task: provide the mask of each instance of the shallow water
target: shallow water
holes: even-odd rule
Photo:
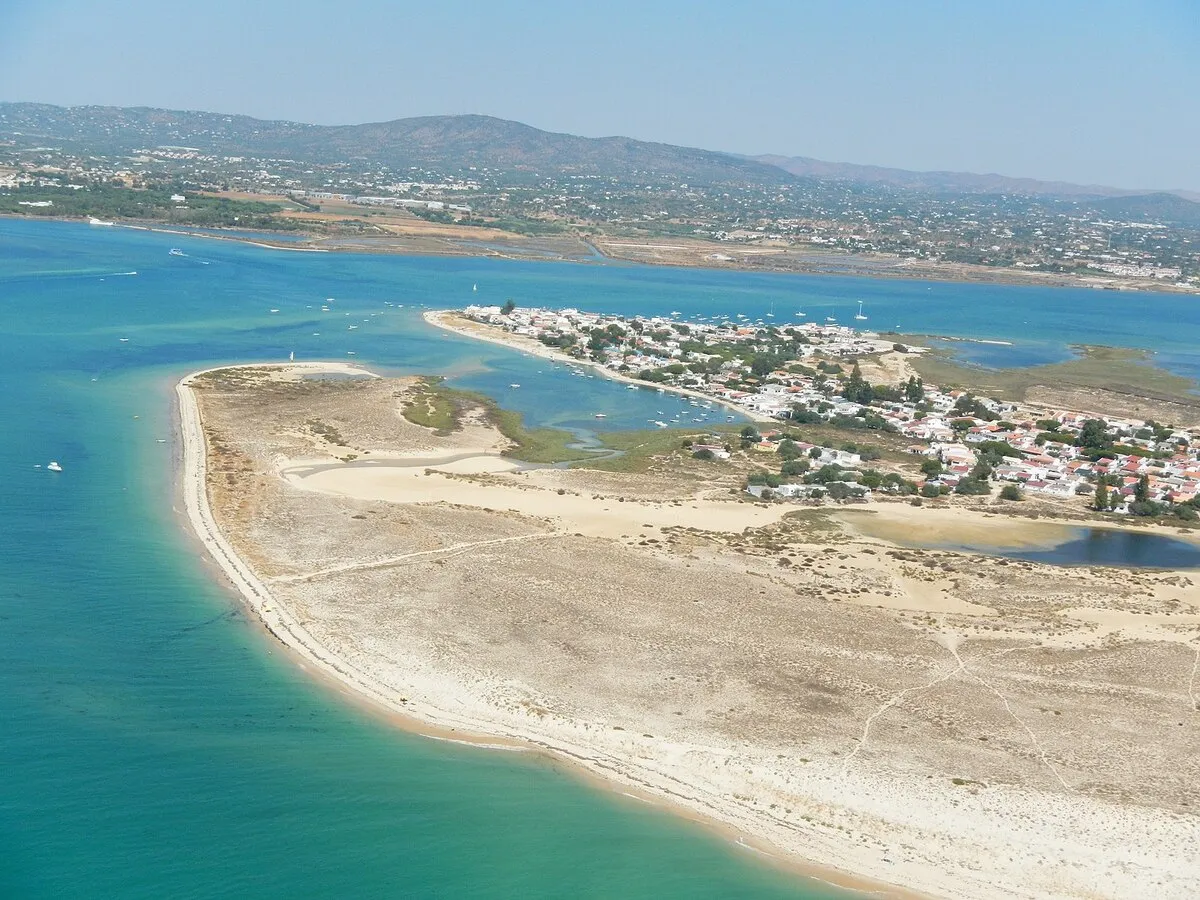
[[[1200,569],[1200,548],[1197,544],[1164,535],[1117,529],[1084,527],[1075,529],[1071,538],[1065,542],[1043,549],[1025,548],[1018,550],[992,550],[976,547],[968,548],[1011,558],[1061,565],[1092,565],[1131,568]]]
[[[954,341],[942,339],[933,339],[928,342],[931,347],[950,352],[957,363],[991,369],[1002,369],[1021,368],[1065,362],[1078,357],[1070,348],[1054,341],[1040,341],[1026,340],[1010,343],[989,343],[974,341]]]
[[[1090,565],[1129,568],[1200,569],[1200,541],[1179,539],[1163,533],[1104,527],[1070,526],[1043,520],[1027,520],[994,515],[930,525],[919,518],[909,521],[878,517],[866,511],[847,511],[841,516],[856,532],[908,548],[959,551],[1066,566]]]
[[[332,258],[317,266],[304,255],[115,229],[0,221],[0,411],[5,427],[0,453],[3,552],[0,568],[0,898],[306,897],[832,897],[834,891],[763,866],[761,858],[657,808],[590,786],[553,761],[448,744],[406,734],[310,678],[247,618],[187,533],[175,506],[172,386],[178,377],[207,363],[322,355],[340,357],[348,338],[319,313],[319,302],[330,295],[368,318],[388,300],[433,299],[455,275],[453,264]],[[434,331],[407,310],[376,317],[352,334],[362,362],[397,372],[457,371],[464,385],[488,389],[520,379],[531,386],[513,394],[535,424],[590,421],[593,407],[634,408],[627,421],[646,417],[633,393],[604,380],[569,379],[560,387],[540,386],[531,360]],[[193,258],[167,256],[181,242]],[[53,458],[63,463],[62,474],[43,468]],[[305,340],[316,329],[333,337]]]

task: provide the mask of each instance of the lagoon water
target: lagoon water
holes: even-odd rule
[[[1058,565],[1088,565],[1133,568],[1200,569],[1200,545],[1160,534],[1110,528],[1081,527],[1072,529],[1067,541],[1043,548],[1000,549],[995,550],[983,547],[968,548],[1011,558]]]
[[[312,680],[249,623],[190,537],[176,508],[171,385],[185,372],[222,361],[351,358],[384,372],[448,374],[455,384],[487,392],[537,424],[588,430],[603,411],[607,428],[640,427],[676,400],[595,378],[577,377],[501,348],[470,342],[425,326],[418,309],[486,302],[573,306],[621,312],[764,315],[770,307],[849,318],[862,298],[875,325],[1015,341],[1069,340],[1152,347],[1178,372],[1200,374],[1186,336],[1200,326],[1200,308],[1188,300],[1076,291],[750,275],[686,270],[281,252],[217,241],[60,223],[0,220],[1,515],[0,617],[0,897],[207,897],[831,897],[834,891],[767,868],[749,853],[657,809],[589,786],[550,761],[447,744],[405,734]],[[1155,306],[1163,316],[1132,316],[1133,306]],[[53,458],[63,463],[60,475],[43,468]]]

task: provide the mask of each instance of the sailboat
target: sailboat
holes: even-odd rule
[[[472,292],[477,292],[477,283],[473,283]]]
[[[772,301],[769,312],[767,313],[767,317],[771,318],[775,318],[774,307],[774,302]]]
[[[864,321],[868,318],[863,312],[863,301],[861,300],[857,302],[859,303],[859,308],[858,312],[855,316],[856,320]]]
[[[795,317],[800,318],[804,318],[807,314],[801,309],[800,309],[795,312]]]

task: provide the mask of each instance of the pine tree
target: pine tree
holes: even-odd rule
[[[872,397],[872,389],[870,384],[866,382],[862,375],[859,365],[856,361],[851,372],[844,385],[843,396],[848,400],[865,405],[870,404]]]
[[[1102,477],[1097,484],[1094,500],[1094,508],[1098,511],[1103,511],[1107,509],[1109,504],[1109,500],[1107,488]]]
[[[1149,500],[1149,482],[1148,475],[1143,474],[1139,479],[1134,490],[1134,498],[1136,502],[1145,502]]]
[[[904,388],[905,398],[908,402],[915,404],[924,400],[924,393],[923,382],[914,376],[910,377]]]

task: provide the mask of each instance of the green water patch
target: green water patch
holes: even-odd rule
[[[1200,383],[1155,365],[1153,352],[1127,348],[1084,345],[1072,345],[1076,357],[1062,362],[1018,368],[990,368],[964,364],[955,360],[953,350],[936,347],[925,353],[910,355],[909,363],[925,381],[945,388],[959,388],[998,399],[1022,401],[1031,387],[1038,386],[1066,389],[1099,390],[1153,400],[1180,404],[1200,410]]]
[[[601,445],[618,452],[610,457],[581,464],[587,467],[609,471],[634,473],[646,471],[651,461],[679,451],[686,451],[690,456],[692,443],[710,438],[719,443],[730,443],[736,447],[738,443],[738,427],[726,425],[717,425],[709,427],[681,427],[602,432],[596,436]]]

